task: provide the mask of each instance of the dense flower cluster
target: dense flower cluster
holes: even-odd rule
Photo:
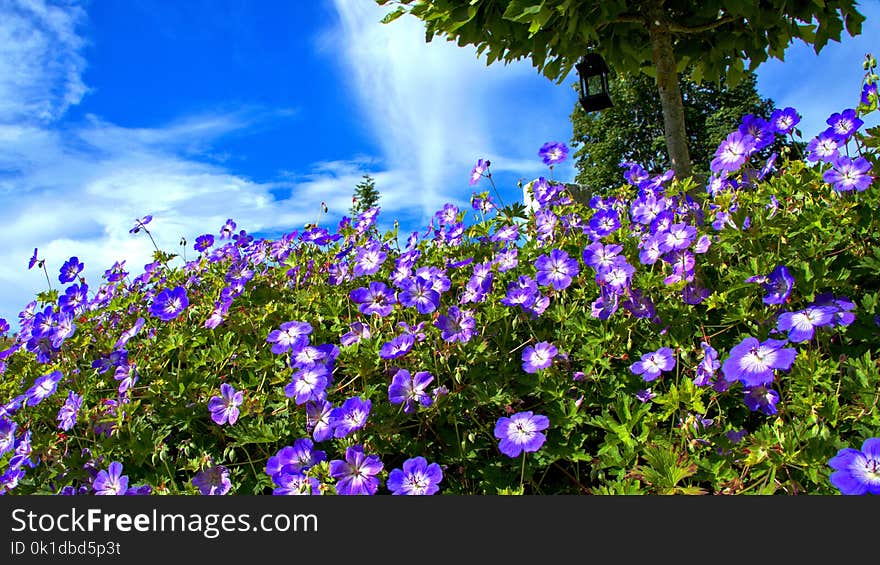
[[[450,202],[435,212],[424,232],[378,234],[379,208],[341,219],[336,229],[311,224],[269,240],[249,233],[230,218],[216,231],[195,238],[197,258],[173,269],[164,253],[133,277],[122,260],[105,271],[101,285],[87,285],[77,256],[63,263],[57,279],[66,287],[29,304],[20,314],[17,334],[0,319],[0,373],[9,377],[0,390],[0,489],[114,496],[163,492],[373,495],[432,495],[442,490],[507,491],[515,467],[523,490],[539,492],[546,480],[578,492],[641,488],[672,492],[684,487],[653,479],[681,475],[661,466],[702,456],[699,480],[719,491],[736,487],[745,466],[770,465],[760,454],[786,447],[766,416],[774,415],[803,434],[811,416],[818,446],[852,414],[837,411],[839,401],[822,403],[832,377],[860,398],[862,427],[878,421],[868,393],[853,383],[870,382],[878,348],[873,316],[880,314],[872,285],[877,253],[869,217],[828,222],[875,203],[874,155],[847,151],[863,134],[863,106],[831,115],[827,129],[806,145],[806,163],[777,157],[756,164],[756,155],[784,136],[793,136],[801,118],[793,108],[778,109],[768,117],[746,115],[715,152],[704,194],[669,171],[648,171],[642,163],[622,163],[622,188],[578,201],[565,185],[542,176],[526,185],[527,207],[499,207],[487,193],[473,195],[470,212]],[[846,494],[878,493],[878,450],[875,437],[830,459],[830,485]],[[537,152],[551,170],[568,157],[568,146],[552,141]],[[469,183],[494,182],[489,161],[478,160]],[[833,249],[809,233],[816,227],[842,230]],[[642,458],[636,446],[649,444],[669,457]],[[130,234],[150,233],[150,215],[137,219]],[[867,83],[861,102],[876,105],[876,85]],[[821,205],[810,208],[800,186],[808,186]],[[122,474],[125,449],[139,450]],[[841,342],[854,346],[853,360],[844,358]],[[27,266],[45,265],[35,250]]]

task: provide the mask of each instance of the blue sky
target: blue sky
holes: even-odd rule
[[[87,265],[84,274],[94,291],[104,270],[121,259],[135,275],[151,260],[152,246],[147,238],[128,234],[135,218],[151,213],[153,234],[163,249],[177,252],[181,236],[189,240],[188,257],[197,234],[217,233],[228,217],[250,233],[269,236],[299,228],[318,219],[322,201],[330,208],[321,224],[332,225],[350,208],[352,190],[365,172],[373,175],[381,192],[383,226],[398,219],[404,228],[419,230],[444,202],[469,203],[469,171],[478,158],[489,158],[505,202],[522,197],[515,183],[547,173],[536,152],[545,141],[570,141],[574,76],[558,85],[540,76],[527,62],[488,66],[470,49],[439,40],[426,45],[420,21],[406,17],[386,26],[378,22],[386,11],[369,0],[260,1],[238,0],[128,0],[124,2],[0,0],[0,242],[0,316],[16,326],[18,311],[47,285],[43,274],[26,266],[35,246],[39,249],[56,289],[59,266],[74,254]],[[758,68],[758,91],[781,107],[793,106],[803,115],[802,130],[807,138],[826,128],[823,120],[857,101],[865,52],[880,54],[880,1],[862,2],[867,19],[861,36],[828,45],[818,56],[801,42],[790,46],[784,63],[772,60]],[[574,171],[567,164],[554,171],[555,178],[569,180]]]

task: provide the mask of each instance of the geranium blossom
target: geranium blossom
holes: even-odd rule
[[[220,396],[212,396],[208,403],[208,407],[212,420],[219,425],[227,424],[232,425],[237,421],[240,412],[239,407],[243,401],[243,392],[235,390],[233,386],[227,383],[222,383],[220,389],[221,393]]]
[[[668,347],[661,347],[660,349],[642,355],[641,359],[630,366],[632,374],[641,375],[647,383],[656,379],[664,372],[672,370],[675,366],[675,358],[674,351]]]
[[[729,382],[740,381],[746,386],[750,387],[770,384],[774,380],[774,370],[789,370],[797,354],[795,349],[787,347],[788,341],[769,339],[762,342],[753,337],[746,337],[730,351],[729,355],[722,365],[722,369],[725,379]]]
[[[501,417],[496,423],[494,430],[494,436],[499,440],[499,450],[510,458],[517,457],[524,452],[534,452],[540,449],[546,440],[546,436],[541,432],[549,427],[549,420],[546,416],[534,414],[531,410],[514,414],[510,417]]]
[[[880,495],[880,438],[874,437],[864,440],[860,450],[852,448],[841,448],[836,455],[829,460],[828,465],[834,470],[831,474],[830,479],[832,485],[845,495],[863,495],[867,494]]]
[[[345,460],[334,460],[329,463],[329,473],[337,481],[335,487],[338,495],[374,495],[378,489],[379,480],[376,476],[383,468],[383,464],[377,455],[365,455],[363,446],[357,445],[346,448]]]
[[[394,469],[390,472],[387,482],[388,489],[395,495],[432,495],[439,491],[439,484],[442,480],[443,476],[442,470],[439,464],[435,463],[428,464],[427,460],[420,456],[405,461],[401,469]]]

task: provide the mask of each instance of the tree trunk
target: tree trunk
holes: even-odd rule
[[[648,30],[651,43],[653,60],[656,71],[656,80],[664,116],[664,133],[668,154],[677,178],[683,179],[692,175],[692,166],[687,143],[684,109],[670,33],[666,24],[662,9],[658,4],[649,17]]]

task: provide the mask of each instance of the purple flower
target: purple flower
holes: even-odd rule
[[[770,123],[762,119],[751,114],[748,114],[742,117],[742,122],[738,129],[741,133],[751,135],[755,140],[755,145],[754,150],[759,151],[771,144],[774,138],[774,130]]]
[[[540,449],[547,437],[541,432],[549,427],[549,419],[542,415],[536,415],[531,411],[517,413],[509,417],[500,417],[494,428],[494,436],[499,440],[499,448],[502,453],[512,458],[519,456],[523,452],[534,452]]]
[[[521,275],[516,281],[512,281],[508,286],[506,296],[499,301],[506,306],[520,306],[524,308],[528,308],[534,304],[537,298],[538,291],[536,282],[530,277],[526,275]]]
[[[350,331],[340,337],[340,344],[343,346],[349,346],[371,337],[371,332],[369,327],[367,324],[360,322],[354,322],[349,325]]]
[[[331,403],[325,400],[306,402],[306,427],[310,432],[314,441],[319,442],[330,438],[333,434],[333,429],[330,422],[333,407]]]
[[[304,437],[296,440],[292,446],[286,446],[281,449],[273,456],[268,459],[266,465],[266,474],[277,483],[280,476],[287,474],[294,474],[306,472],[312,467],[326,460],[326,453],[321,450],[315,450],[312,440]]]
[[[88,303],[88,285],[84,283],[81,285],[74,284],[65,289],[65,294],[59,297],[59,308],[61,312],[71,313],[72,315],[76,316],[85,311]]]
[[[721,365],[718,359],[718,352],[706,342],[701,342],[701,347],[703,351],[703,357],[696,369],[696,375],[693,382],[695,386],[706,386],[714,376]]]
[[[515,242],[519,237],[518,225],[508,225],[500,228],[490,237],[490,241],[496,242],[499,241]]]
[[[719,146],[715,152],[715,156],[710,165],[711,171],[718,174],[735,171],[743,165],[750,154],[755,150],[756,144],[756,140],[752,135],[746,134],[740,131],[735,131],[729,135]]]
[[[376,242],[371,243],[359,249],[356,258],[353,273],[356,277],[375,274],[387,258],[387,254],[383,249],[380,243]]]
[[[39,261],[38,256],[38,248],[35,248],[32,256],[29,260],[28,265],[28,270],[32,269],[38,262]]]
[[[694,252],[698,254],[706,253],[711,245],[713,241],[706,235],[701,235],[698,239],[694,247]],[[771,195],[771,199],[775,199],[775,197]]]
[[[608,208],[597,211],[589,220],[589,228],[594,232],[597,237],[603,237],[611,234],[618,230],[621,225],[618,212],[613,208]]]
[[[197,237],[194,245],[194,249],[199,252],[204,252],[214,244],[214,236],[210,234],[204,234]]]
[[[535,263],[537,283],[543,286],[551,286],[557,290],[563,290],[571,284],[573,277],[577,276],[579,269],[578,260],[570,258],[566,252],[558,249],[554,249],[547,255],[543,255],[538,258]]]
[[[538,154],[542,159],[545,165],[552,166],[564,161],[568,154],[568,148],[563,142],[546,142],[539,150]]]
[[[64,284],[74,281],[77,277],[84,267],[84,264],[79,262],[77,256],[73,256],[61,266],[59,276],[59,281]]]
[[[62,377],[62,373],[56,370],[48,374],[36,378],[33,385],[25,392],[26,398],[26,405],[31,406],[37,405],[49,396],[55,393],[58,384]]]
[[[697,305],[703,302],[712,292],[708,289],[696,286],[696,284],[692,283],[685,286],[682,290],[682,298],[685,303],[691,305]]]
[[[199,489],[200,494],[205,495],[224,495],[230,490],[232,485],[229,476],[229,470],[224,466],[220,465],[216,465],[212,467],[199,472],[193,477],[192,484]]]
[[[430,406],[433,401],[431,397],[425,390],[434,378],[428,371],[421,371],[411,375],[409,371],[400,368],[393,377],[388,389],[389,400],[391,404],[403,404],[403,413],[411,413],[415,411],[416,405],[418,403],[424,406]]]
[[[872,82],[870,83],[865,83],[861,95],[860,102],[866,106],[870,106],[878,101],[879,96],[878,95],[878,82]]]
[[[722,371],[727,382],[741,381],[745,387],[754,387],[769,384],[774,380],[774,369],[789,370],[797,354],[796,350],[792,348],[786,348],[787,341],[769,339],[760,343],[757,338],[747,337],[731,350],[729,356],[722,365]]]
[[[600,242],[596,242],[584,248],[583,255],[583,259],[585,264],[593,268],[597,273],[609,270],[614,264],[623,248],[619,245],[612,244],[604,245]]]
[[[308,336],[312,331],[312,326],[306,322],[290,321],[281,324],[280,329],[271,331],[268,335],[266,341],[274,344],[271,349],[272,353],[281,354],[299,348],[308,342]]]
[[[665,252],[683,250],[687,249],[692,243],[697,235],[697,231],[695,227],[680,223],[670,225],[670,229],[662,234],[660,244],[660,251]]]
[[[391,359],[400,357],[406,354],[412,349],[415,342],[415,336],[409,333],[404,333],[385,343],[381,346],[379,354],[382,359]]]
[[[815,327],[833,326],[837,309],[833,306],[809,306],[803,310],[795,312],[785,312],[779,315],[777,322],[777,330],[788,333],[788,340],[794,343],[809,341],[813,338]]]
[[[444,340],[451,343],[457,341],[464,343],[468,342],[476,333],[476,321],[471,310],[462,310],[455,306],[450,306],[447,312],[448,315],[439,315],[433,324],[441,330],[441,335]]]
[[[424,457],[419,456],[405,461],[402,469],[393,469],[390,473],[386,485],[393,495],[432,495],[439,491],[439,484],[443,477],[440,465],[436,463],[429,464]]]
[[[471,172],[470,179],[470,185],[475,185],[483,175],[486,171],[490,165],[490,161],[487,160],[479,159],[477,163]]]
[[[76,394],[72,391],[69,391],[67,399],[59,411],[57,418],[59,422],[59,429],[66,431],[70,430],[75,425],[78,412],[82,403],[82,396]]]
[[[223,321],[228,312],[229,308],[231,305],[231,300],[227,301],[215,301],[215,306],[210,315],[204,322],[203,327],[210,329],[213,329],[219,326]]]
[[[641,360],[634,363],[629,367],[633,374],[641,375],[646,382],[652,381],[658,378],[662,372],[672,370],[675,366],[675,362],[674,351],[668,347],[663,347],[655,351],[642,355]]]
[[[636,163],[623,162],[619,165],[628,169],[623,174],[625,180],[633,186],[638,186],[643,182],[650,178],[650,174],[640,165]]]
[[[121,463],[115,461],[110,463],[108,470],[103,470],[99,471],[93,482],[94,495],[125,495],[128,488],[128,476],[121,475],[123,467]]]
[[[114,347],[117,350],[123,348],[131,338],[138,334],[145,324],[145,318],[139,317],[131,328],[122,332]]]
[[[493,260],[493,264],[497,266],[499,272],[505,272],[514,268],[518,265],[518,249],[514,247],[512,248],[498,252]]]
[[[880,438],[872,437],[864,441],[860,451],[853,448],[844,448],[839,450],[836,456],[830,459],[828,465],[835,471],[830,474],[830,483],[844,495],[851,495],[880,494]]]
[[[371,408],[372,402],[368,399],[365,400],[359,397],[353,397],[346,400],[341,407],[336,408],[331,411],[329,418],[330,425],[333,429],[335,438],[343,438],[355,431],[363,428],[366,424]]]
[[[623,302],[622,306],[636,318],[652,319],[651,320],[659,323],[659,319],[656,315],[656,309],[652,301],[649,297],[643,295],[642,291],[635,289],[631,289],[628,298]]]
[[[130,234],[136,234],[149,223],[152,219],[152,215],[147,215],[143,217],[135,220],[135,224],[129,231]]]
[[[220,229],[220,239],[227,239],[231,238],[237,226],[235,222],[230,217],[226,222]]]
[[[807,160],[813,162],[821,161],[833,163],[839,155],[839,148],[843,145],[830,130],[826,130],[810,141],[807,146],[808,155]]]
[[[600,290],[600,297],[591,304],[591,316],[598,319],[603,320],[607,319],[616,312],[619,306],[619,301],[618,294],[610,291],[603,287]]]
[[[420,277],[404,279],[401,283],[401,291],[398,296],[398,300],[403,306],[410,307],[415,307],[420,314],[427,314],[433,312],[439,306],[440,298],[440,293],[434,289],[432,283],[424,278]]]
[[[643,389],[636,392],[635,396],[640,402],[645,403],[656,397],[656,394],[652,392],[650,388],[646,389]]]
[[[845,143],[850,136],[863,125],[863,121],[857,117],[855,109],[847,109],[842,112],[833,114],[825,122],[830,126],[829,130],[834,137],[840,142]]]
[[[14,421],[5,417],[0,416],[0,457],[14,448],[15,438],[15,432],[17,428],[17,423]]]
[[[762,385],[763,386],[746,387],[744,390],[744,402],[749,409],[754,412],[760,412],[767,415],[773,415],[777,413],[776,405],[780,398],[777,392]]]
[[[852,324],[855,320],[855,314],[851,311],[856,308],[854,303],[846,297],[835,298],[832,293],[823,293],[815,297],[813,306],[829,306],[835,309],[834,319],[832,325],[847,326]]]
[[[800,117],[794,108],[788,107],[784,109],[776,109],[771,115],[770,120],[770,124],[775,133],[784,135],[790,133],[799,122],[801,118]]]
[[[604,287],[610,292],[614,294],[623,294],[625,290],[629,285],[636,268],[629,264],[624,256],[617,256],[611,266],[606,270],[597,273],[596,278],[597,284]]]
[[[375,475],[382,471],[383,465],[378,456],[374,455],[365,455],[362,446],[356,445],[346,448],[345,460],[334,460],[329,463],[329,471],[331,476],[337,480],[335,487],[338,495],[372,495],[376,493],[380,481]]]
[[[767,293],[763,298],[763,302],[768,305],[784,304],[789,297],[794,285],[794,279],[785,266],[780,265],[773,270],[770,275],[759,275],[747,278],[745,282],[753,282],[762,284]]]
[[[280,474],[275,482],[279,486],[274,489],[272,494],[276,496],[305,495],[321,495],[320,484],[317,478],[309,477],[305,473]]]
[[[326,387],[329,381],[330,373],[327,367],[323,363],[312,362],[297,368],[290,383],[284,387],[285,396],[295,398],[296,405],[300,405],[310,401],[320,401],[326,399]]]
[[[243,391],[236,391],[233,386],[226,383],[222,383],[220,388],[221,392],[221,396],[212,396],[208,403],[208,408],[211,413],[211,417],[214,422],[219,425],[223,425],[227,423],[232,426],[237,421],[239,414],[239,407],[243,401]]]
[[[181,286],[177,286],[172,290],[164,289],[154,298],[150,308],[150,313],[164,321],[169,321],[174,319],[189,306],[189,302],[185,288]]]
[[[833,185],[834,189],[839,192],[855,190],[861,192],[867,189],[873,180],[873,176],[869,174],[871,169],[871,165],[869,161],[863,157],[859,157],[854,160],[846,156],[838,156],[833,162],[833,168],[827,171],[823,175],[823,180],[828,183]]]
[[[558,353],[558,349],[551,343],[544,341],[538,343],[534,346],[530,346],[526,347],[522,354],[522,367],[525,372],[530,373],[536,373],[540,370],[551,366],[554,358]]]
[[[358,311],[368,315],[375,313],[382,317],[389,315],[391,313],[396,302],[394,292],[381,282],[371,282],[368,287],[361,287],[350,292],[349,296],[351,300],[358,304]]]

